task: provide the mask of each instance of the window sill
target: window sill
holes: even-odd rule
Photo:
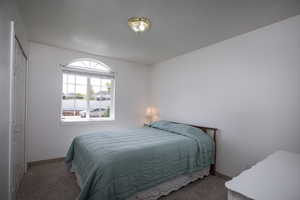
[[[64,119],[60,121],[61,125],[87,125],[98,124],[102,122],[109,122],[114,121],[114,118],[104,118],[102,119],[77,119],[79,120],[75,119]]]

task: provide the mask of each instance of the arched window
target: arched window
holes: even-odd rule
[[[101,62],[97,60],[93,59],[77,59],[67,65],[69,67],[73,68],[77,68],[87,70],[94,70],[102,72],[110,72],[111,70],[108,66]]]
[[[110,120],[114,120],[114,86],[115,78],[114,74],[108,66],[98,60],[92,59],[77,59],[62,67],[63,75],[62,92],[61,121],[89,121]]]

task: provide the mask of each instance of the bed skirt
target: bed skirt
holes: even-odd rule
[[[129,200],[156,200],[161,197],[167,195],[172,192],[176,191],[190,183],[209,175],[210,169],[210,167],[204,169],[194,173],[187,175],[181,175],[175,178],[160,184],[156,186],[146,190],[139,192],[132,196],[126,199]],[[75,168],[72,164],[71,171],[71,172],[75,173],[77,183],[81,188],[81,180],[79,175],[76,171],[76,166]]]

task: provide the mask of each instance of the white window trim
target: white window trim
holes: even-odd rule
[[[77,119],[71,120],[62,120],[61,118],[60,123],[60,124],[64,126],[65,125],[96,125],[100,123],[108,122],[112,122],[116,119],[112,118],[105,118],[101,119],[96,119],[84,120],[86,119],[80,120],[75,120]]]
[[[89,114],[87,118],[73,119],[62,119],[62,96],[61,94],[60,101],[60,114],[59,116],[61,125],[69,125],[76,124],[81,125],[79,124],[88,125],[93,124],[101,122],[105,122],[114,121],[115,119],[115,105],[116,79],[116,73],[114,72],[105,72],[87,69],[87,70],[69,67],[66,65],[61,65],[61,77],[63,77],[63,73],[67,72],[87,76],[88,86],[86,87],[90,87],[90,78],[94,76],[95,77],[107,77],[111,79],[112,81],[112,88],[111,107],[111,111],[110,115],[112,115],[108,118],[89,118]],[[89,101],[87,101],[87,112],[89,112]],[[89,92],[89,88],[87,88],[87,93]],[[61,84],[62,86],[63,88],[63,84]],[[62,87],[61,90],[62,92]]]

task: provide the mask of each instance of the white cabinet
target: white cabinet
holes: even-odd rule
[[[293,153],[285,151],[277,151],[266,158],[249,169],[244,171],[238,176],[229,181],[225,184],[228,190],[228,200],[244,200],[248,199],[263,200],[300,200],[300,154]]]

